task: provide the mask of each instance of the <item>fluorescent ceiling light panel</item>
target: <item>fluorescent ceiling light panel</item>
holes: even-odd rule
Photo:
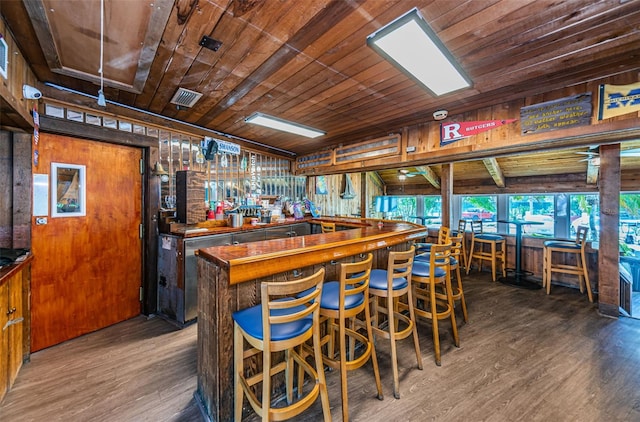
[[[281,119],[261,113],[257,112],[245,119],[245,122],[255,124],[274,129],[288,132],[311,138],[321,136],[326,134],[326,132],[322,131],[306,126]]]
[[[416,7],[405,14],[374,33],[367,38],[367,44],[396,66],[409,75],[434,94],[438,96],[472,86],[471,81],[454,58],[420,14]]]

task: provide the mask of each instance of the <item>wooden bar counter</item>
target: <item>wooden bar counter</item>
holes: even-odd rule
[[[378,226],[378,220],[337,218],[327,219],[321,221],[333,221],[341,230],[332,233],[301,236],[225,246],[208,247],[197,251],[198,281],[198,362],[197,366],[198,382],[195,396],[208,419],[214,421],[233,421],[233,312],[260,303],[260,283],[264,281],[289,280],[312,274],[321,266],[325,267],[327,280],[337,277],[337,262],[353,260],[370,252],[374,254],[374,268],[385,268],[389,250],[407,250],[413,241],[427,237],[427,230],[424,226],[398,221],[384,221],[382,227]],[[321,220],[311,220],[309,224],[318,223]]]

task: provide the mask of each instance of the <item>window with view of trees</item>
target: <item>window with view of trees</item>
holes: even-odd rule
[[[519,220],[530,221],[538,223],[534,225],[523,225],[523,235],[537,235],[549,237],[553,237],[555,232],[554,205],[554,195],[510,195],[508,201],[508,220]],[[516,230],[514,225],[509,225],[509,233],[514,235]]]
[[[509,195],[454,195],[456,213],[453,217],[454,222],[460,218],[468,220],[482,220],[485,231],[490,232],[506,231],[510,234],[515,234],[515,226],[506,224],[498,225],[497,219],[538,221],[543,224],[523,226],[524,236],[539,236],[553,238],[575,238],[577,227],[581,225],[589,227],[589,241],[599,240],[599,195],[590,193],[586,194],[578,193],[574,194],[562,193],[548,194]],[[437,228],[441,225],[442,205],[440,195],[421,196],[396,196],[398,207],[389,213],[389,217],[422,224],[432,228]],[[640,193],[625,193],[620,195],[620,221],[619,232],[621,256],[632,256],[640,258]]]

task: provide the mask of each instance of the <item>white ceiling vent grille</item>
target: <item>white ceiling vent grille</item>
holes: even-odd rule
[[[4,38],[0,34],[0,74],[7,80],[8,57],[8,47],[6,42]]]
[[[176,92],[170,102],[179,106],[184,107],[191,107],[201,98],[203,94],[201,93],[183,88],[179,88]]]

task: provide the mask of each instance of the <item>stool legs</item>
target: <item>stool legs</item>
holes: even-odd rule
[[[460,302],[463,314],[463,320],[465,323],[468,322],[468,316],[465,298],[464,299],[464,294],[461,277],[460,266],[459,264],[455,266],[456,284],[455,289],[452,284],[451,289],[452,293],[453,303],[455,306],[455,301],[459,300]]]
[[[558,250],[551,247],[545,247],[543,255],[544,256],[543,267],[543,287],[546,287],[546,293],[550,295],[552,276],[553,272],[557,272],[578,275],[580,292],[583,294],[586,287],[589,302],[593,302],[593,295],[591,290],[591,286],[587,268],[586,259],[585,255],[579,251],[563,250]],[[576,265],[557,264],[553,265],[553,252],[571,253],[576,254]]]
[[[467,276],[470,272],[473,258],[479,259],[478,266],[478,270],[482,272],[482,264],[485,259],[491,261],[492,277],[493,282],[497,280],[497,264],[498,258],[501,262],[502,270],[502,276],[506,278],[506,267],[505,263],[506,259],[505,253],[506,243],[505,241],[477,242],[480,248],[483,248],[485,243],[490,244],[490,252],[485,252],[481,250],[477,252],[475,251],[476,243],[474,239],[472,238],[466,272]],[[498,248],[498,243],[501,247]]]

